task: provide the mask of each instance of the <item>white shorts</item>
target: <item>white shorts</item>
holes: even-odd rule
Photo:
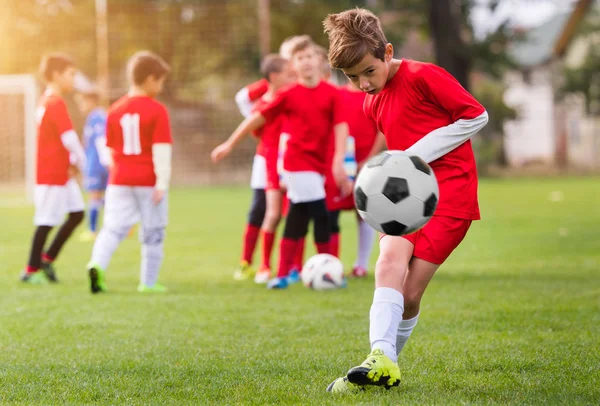
[[[287,196],[292,203],[301,203],[315,201],[325,199],[324,177],[319,173],[310,171],[292,172],[286,172],[283,173],[283,178],[287,188]]]
[[[70,179],[65,185],[35,185],[34,190],[34,202],[35,206],[34,225],[39,226],[56,226],[62,223],[65,217],[68,213],[85,211],[85,202],[80,187],[74,179]]]
[[[251,180],[250,185],[252,189],[265,189],[267,185],[267,176],[266,161],[265,157],[259,155],[255,155],[253,161]]]
[[[144,228],[164,228],[168,222],[168,195],[156,206],[151,199],[155,187],[108,185],[105,196],[104,221],[103,226],[116,230],[128,230],[135,224],[141,221]]]

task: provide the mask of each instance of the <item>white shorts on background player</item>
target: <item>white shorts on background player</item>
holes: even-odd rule
[[[285,171],[283,174],[283,179],[287,188],[287,196],[292,203],[305,203],[325,199],[324,177],[320,174],[316,172],[309,171],[291,172]]]
[[[255,155],[253,161],[252,171],[250,185],[252,189],[265,189],[267,185],[267,177],[266,160],[264,156],[259,155]]]
[[[113,230],[128,230],[135,224],[141,221],[144,229],[164,228],[168,222],[168,204],[167,193],[159,204],[155,205],[152,200],[152,196],[154,191],[154,187],[136,186],[108,185],[105,197],[104,220],[103,226]]]
[[[62,223],[68,213],[85,211],[85,202],[80,187],[74,179],[69,179],[65,185],[35,185],[34,190],[34,203],[35,207],[34,226],[56,226]]]

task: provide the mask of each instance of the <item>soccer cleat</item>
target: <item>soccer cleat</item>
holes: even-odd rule
[[[48,280],[46,275],[43,270],[39,270],[35,272],[28,272],[24,271],[21,275],[20,279],[23,283],[34,284],[47,284]]]
[[[362,278],[366,277],[368,272],[367,271],[365,268],[359,266],[355,266],[352,270],[351,275],[354,278]]]
[[[160,293],[167,292],[168,288],[158,283],[156,283],[152,286],[148,286],[144,284],[140,284],[137,289],[139,293]]]
[[[270,289],[285,289],[288,287],[288,283],[287,278],[279,278],[278,277],[271,279],[267,284],[267,288]]]
[[[46,262],[42,262],[42,266],[41,269],[46,276],[48,280],[49,281],[53,283],[58,283],[58,280],[56,275],[56,271],[52,264],[53,263]]]
[[[254,282],[257,284],[266,284],[269,280],[271,277],[271,270],[268,268],[263,267],[255,274],[254,278]]]
[[[355,394],[360,392],[364,392],[368,387],[366,387],[351,383],[346,376],[335,379],[329,386],[328,386],[326,390],[331,393],[338,394]]]
[[[247,261],[242,261],[234,273],[234,279],[239,281],[246,280],[250,278],[254,275],[254,271],[251,266]]]
[[[90,287],[91,293],[95,294],[108,291],[105,282],[105,271],[99,266],[95,264],[90,263],[88,266],[88,272],[90,280]]]
[[[401,376],[398,365],[390,359],[379,349],[374,349],[369,355],[365,361],[360,365],[349,370],[347,374],[348,381],[354,384],[361,385],[373,385],[384,386],[388,388],[399,385]]]
[[[289,274],[286,279],[287,279],[287,282],[289,285],[297,283],[300,281],[300,274],[297,270],[293,269],[295,270],[291,270]]]

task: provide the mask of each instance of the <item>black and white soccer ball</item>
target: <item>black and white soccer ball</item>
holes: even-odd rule
[[[343,265],[337,257],[329,254],[317,254],[308,259],[304,265],[301,272],[301,280],[306,287],[316,290],[328,290],[346,287],[347,282],[344,274]]]
[[[439,191],[437,181],[431,167],[419,157],[402,151],[385,151],[370,159],[364,166],[358,175],[354,188],[354,198],[356,207],[360,215],[371,227],[385,234],[398,236],[412,233],[424,226],[434,214],[439,198]]]

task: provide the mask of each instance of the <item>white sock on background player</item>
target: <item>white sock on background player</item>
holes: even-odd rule
[[[368,269],[369,263],[369,259],[373,248],[376,231],[369,226],[364,220],[360,219],[358,222],[358,229],[359,233],[358,244],[358,252],[357,259],[355,263],[355,267],[360,267],[364,269]]]
[[[150,287],[154,286],[157,282],[160,269],[164,256],[164,245],[162,242],[158,244],[142,244],[141,253],[140,283]]]
[[[128,230],[117,232],[103,227],[100,232],[94,244],[92,254],[91,262],[98,265],[104,270],[106,270],[115,251],[121,242],[126,237]]]
[[[400,354],[405,345],[417,324],[419,313],[416,316],[410,319],[404,320],[401,321],[398,328],[396,340],[396,351],[398,355]]]
[[[404,309],[404,298],[401,292],[394,289],[386,287],[380,287],[375,290],[373,301],[370,311],[370,331],[369,333],[372,350],[377,349],[381,349],[388,358],[395,362],[397,361],[396,342],[399,325],[402,320],[402,316]]]

